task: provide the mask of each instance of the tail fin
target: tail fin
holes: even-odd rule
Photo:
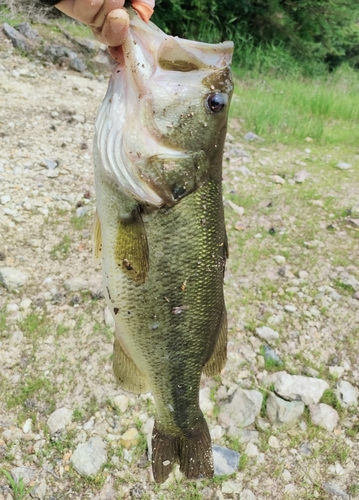
[[[175,436],[167,434],[163,431],[159,431],[155,422],[152,438],[152,466],[154,478],[156,482],[161,483],[167,479],[172,470],[174,464],[179,462],[181,472],[189,479],[213,478],[214,469],[210,433],[203,415],[197,422],[195,427],[188,433]]]

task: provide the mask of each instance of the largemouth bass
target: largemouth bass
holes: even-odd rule
[[[232,43],[208,44],[184,40],[166,35],[152,23],[146,24],[130,8],[130,33],[123,46],[123,58],[113,72],[106,96],[97,115],[94,150],[97,215],[95,222],[95,256],[102,260],[103,277],[106,299],[116,324],[113,365],[116,378],[124,389],[137,393],[151,391],[155,401],[156,413],[152,441],[152,469],[156,482],[164,482],[177,462],[187,478],[213,477],[213,463],[210,434],[199,404],[200,374],[215,375],[220,373],[226,361],[227,326],[223,289],[224,268],[228,253],[222,199],[222,158],[232,86],[230,65],[233,49]]]

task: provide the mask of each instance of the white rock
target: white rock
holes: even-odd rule
[[[237,205],[233,202],[231,200],[227,200],[227,203],[230,208],[232,208],[232,210],[236,212],[237,215],[242,216],[244,215],[245,211],[245,209],[244,208]]]
[[[276,436],[271,435],[269,438],[268,443],[271,448],[276,449],[280,449],[280,445],[278,440]]]
[[[115,500],[118,498],[118,494],[116,491],[114,487],[114,481],[113,477],[111,475],[107,476],[107,477],[103,487],[102,488],[99,496],[99,500]]]
[[[31,497],[36,499],[41,500],[45,499],[47,490],[47,484],[45,480],[44,479],[38,484],[37,484],[31,492],[31,494],[30,492]]]
[[[256,500],[256,497],[251,490],[247,489],[246,489],[242,491],[240,495],[239,500]]]
[[[297,307],[291,304],[288,304],[284,306],[284,309],[288,312],[292,313],[296,312],[297,308]]]
[[[15,312],[17,312],[19,309],[19,305],[15,303],[10,303],[6,305],[6,311],[10,313]]]
[[[358,406],[358,389],[348,382],[349,381],[342,380],[337,383],[336,389],[336,393],[338,398],[343,405],[344,406]]]
[[[26,420],[22,428],[23,432],[26,434],[30,432],[32,428],[32,421],[30,418]]]
[[[278,397],[274,394],[270,393],[267,400],[266,405],[266,410],[268,417],[270,421],[273,425],[287,425],[295,422],[301,417],[304,412],[304,403],[300,401],[286,401]]]
[[[242,490],[242,488],[241,484],[238,483],[233,481],[227,481],[222,484],[222,493],[231,495],[235,494],[239,494]]]
[[[245,427],[251,425],[255,420],[256,416],[260,413],[263,397],[259,391],[251,390],[245,390],[238,388],[234,394],[232,401],[222,407],[220,414],[228,415],[240,427]]]
[[[273,175],[271,176],[270,177],[270,178],[274,183],[283,185],[285,183],[285,179],[282,177],[278,175]]]
[[[303,183],[309,176],[310,178],[310,173],[305,170],[302,170],[298,172],[294,175],[294,178],[295,182],[299,183]]]
[[[119,394],[114,397],[112,401],[113,401],[114,406],[118,408],[119,409],[121,413],[125,413],[127,411],[129,403],[129,400],[127,396],[123,394]]]
[[[285,263],[286,262],[286,258],[284,256],[280,255],[277,255],[273,256],[273,258],[276,263],[281,265]]]
[[[287,483],[289,483],[291,481],[292,477],[290,472],[286,469],[284,469],[282,475],[283,480]]]
[[[34,476],[34,470],[28,467],[24,466],[19,466],[21,467],[16,467],[10,470],[11,475],[17,484],[20,480],[22,478],[25,485],[26,485],[31,482]]]
[[[102,466],[107,460],[107,454],[105,444],[99,436],[95,436],[85,443],[78,445],[71,458],[71,462],[76,470],[80,475],[87,476],[96,475],[100,470]]]
[[[24,298],[21,302],[20,305],[20,309],[23,310],[27,310],[30,306],[32,302],[32,300],[28,298]]]
[[[352,165],[348,163],[344,162],[340,162],[335,166],[338,168],[342,170],[347,170],[353,167],[352,166]]]
[[[340,366],[330,366],[329,369],[329,373],[336,378],[341,378],[344,373],[344,368]]]
[[[47,424],[50,430],[50,433],[53,434],[61,430],[65,429],[67,425],[71,422],[73,413],[70,409],[63,407],[53,412],[49,417],[47,421]]]
[[[249,442],[246,447],[245,450],[246,455],[250,457],[254,457],[258,456],[259,453],[257,445],[253,444],[254,443]]]
[[[215,426],[212,430],[211,428],[210,434],[213,441],[218,440],[222,438],[224,434],[224,429],[219,425],[215,425]]]
[[[294,400],[301,401],[307,405],[312,405],[318,403],[325,390],[329,388],[329,384],[325,381],[320,379],[309,377],[293,375],[290,375],[285,372],[278,372],[274,382],[275,392],[284,398],[292,401]]]
[[[0,284],[3,284],[10,292],[24,285],[28,278],[27,274],[14,268],[8,267],[0,268]]]
[[[279,333],[271,328],[266,326],[264,326],[256,328],[256,334],[262,339],[267,341],[268,342],[277,340],[279,337]]]
[[[86,290],[90,287],[88,281],[80,277],[75,277],[69,279],[65,281],[64,286],[68,291],[73,292],[79,291]]]
[[[199,399],[200,407],[204,414],[209,415],[213,414],[214,403],[210,398],[210,389],[209,387],[205,387],[199,391]]]
[[[104,310],[104,319],[105,325],[113,331],[115,331],[115,321],[113,316],[109,308],[106,306]]]
[[[0,203],[3,205],[5,205],[11,201],[11,196],[9,195],[2,195],[0,198]]]
[[[331,433],[335,429],[337,425],[339,420],[339,416],[336,410],[330,406],[323,403],[317,404],[309,405],[310,416],[312,423],[321,427],[322,427]]]

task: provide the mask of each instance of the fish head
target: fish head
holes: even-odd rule
[[[232,42],[210,44],[172,37],[159,30],[153,23],[146,24],[132,11],[129,35],[123,45],[123,58],[113,72],[108,91],[97,118],[96,131],[97,154],[102,165],[125,192],[142,202],[158,206],[175,203],[182,196],[175,196],[179,189],[184,196],[192,191],[209,175],[221,176],[221,160],[227,125],[229,106],[233,89],[230,66],[233,50]],[[188,176],[185,187],[182,179]]]

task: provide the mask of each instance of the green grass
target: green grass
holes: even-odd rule
[[[4,333],[6,328],[7,322],[7,317],[5,308],[4,308],[0,310],[0,334]]]
[[[37,314],[36,312],[32,312],[26,316],[23,320],[18,323],[20,328],[28,338],[43,337],[47,332],[47,321],[45,316]]]
[[[50,253],[52,259],[65,259],[68,257],[71,246],[71,238],[66,235],[62,238],[61,242],[53,247]]]
[[[47,378],[43,377],[33,378],[29,377],[23,381],[22,385],[18,385],[16,388],[15,393],[10,395],[7,400],[7,407],[11,409],[17,406],[26,404],[27,400],[34,397],[43,400],[43,398],[47,400],[52,397],[56,391],[56,389],[53,385]]]
[[[331,75],[314,79],[306,79],[299,77],[274,78],[269,76],[263,76],[259,79],[244,78],[236,81],[236,87],[233,101],[231,107],[231,116],[238,118],[243,126],[243,132],[252,131],[270,142],[279,142],[285,144],[303,143],[308,136],[313,140],[315,144],[345,145],[353,146],[359,143],[359,130],[357,126],[359,115],[359,102],[357,98],[359,90],[359,77],[354,71],[342,69]]]
[[[0,468],[0,473],[1,473],[6,476],[9,482],[9,484],[12,490],[12,495],[14,499],[15,500],[24,500],[29,497],[30,494],[32,490],[33,490],[35,486],[30,487],[26,488],[24,481],[22,477],[20,477],[18,481],[15,481],[11,475],[7,470]]]

